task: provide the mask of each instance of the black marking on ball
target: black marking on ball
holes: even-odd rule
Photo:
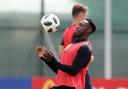
[[[45,24],[44,25],[48,26],[52,25],[52,22],[47,21],[43,23]]]
[[[54,29],[59,29],[59,26],[58,26]]]
[[[51,27],[48,31],[49,33],[53,32],[53,29]]]
[[[45,19],[49,17],[49,15],[47,15],[44,17]]]
[[[57,23],[57,21],[55,17],[53,17],[53,21],[54,21],[56,25]]]

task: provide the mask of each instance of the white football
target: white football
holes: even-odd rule
[[[42,17],[41,22],[43,29],[44,30],[49,33],[56,32],[58,29],[59,24],[60,26],[60,21],[58,17],[56,15],[52,14],[47,14]]]

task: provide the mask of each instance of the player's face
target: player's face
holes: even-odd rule
[[[77,17],[78,17],[78,18],[80,21],[85,19],[86,17],[86,13],[84,12],[80,12]]]
[[[76,28],[75,34],[74,35],[78,37],[81,37],[82,36],[90,30],[90,27],[88,22],[86,21],[81,21]]]

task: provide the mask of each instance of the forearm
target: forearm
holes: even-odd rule
[[[58,69],[56,70],[60,69],[62,71],[74,76],[75,75],[83,68],[87,66],[89,62],[91,57],[91,53],[88,47],[89,46],[84,45],[86,46],[82,46],[79,50],[77,55],[76,56],[72,65],[63,64],[57,61],[56,60],[54,56],[51,56],[50,52],[48,55],[47,51],[44,56],[43,54],[44,58],[46,57],[47,59],[44,59],[47,65],[49,65],[49,67],[53,69],[54,68]],[[66,58],[65,60],[67,60]]]
[[[58,70],[58,68],[57,67],[53,65],[49,62],[42,58],[41,58],[51,70],[57,74]]]
[[[77,74],[79,70],[79,69],[72,66],[67,65],[63,64],[62,64],[59,62],[55,60],[52,60],[50,63],[53,65],[55,65],[53,66],[63,71],[64,72],[69,74],[73,76]]]

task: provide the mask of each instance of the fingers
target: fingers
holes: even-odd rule
[[[45,47],[39,46],[36,48],[36,53],[39,58],[42,59],[42,58],[48,60],[54,59],[53,58],[54,56],[52,52],[51,51],[47,51],[47,49]]]
[[[38,53],[38,57],[40,58],[43,57],[42,53],[40,53],[42,52]]]
[[[47,58],[50,58],[48,57],[52,55],[50,54],[48,54],[50,53],[45,50],[42,50],[42,55]]]
[[[46,48],[43,48],[42,51],[44,56],[47,55],[45,56],[50,56],[54,57],[53,53],[51,51],[47,51]]]
[[[50,49],[48,52],[44,46],[43,49],[44,50],[51,55],[54,56],[52,52],[51,51]]]
[[[46,59],[46,57],[42,54],[44,53],[41,52],[37,53],[37,57],[40,59]]]
[[[45,50],[47,49],[41,46],[38,46],[36,49],[36,53],[38,58],[43,59],[41,58],[46,59],[47,58],[47,54],[46,56],[47,52]]]
[[[54,58],[53,54],[49,51],[48,51],[44,48],[43,47],[42,52],[43,56],[48,60],[52,60]]]
[[[49,50],[50,54],[53,56],[55,55]]]
[[[36,53],[37,57],[41,59],[42,58],[44,58],[42,54],[42,46],[38,46],[36,49]]]
[[[42,46],[38,46],[36,49],[37,52],[41,52],[42,50]]]
[[[44,51],[42,50],[46,50],[47,49],[41,46],[38,46],[36,49],[36,54],[40,54],[39,53]]]

